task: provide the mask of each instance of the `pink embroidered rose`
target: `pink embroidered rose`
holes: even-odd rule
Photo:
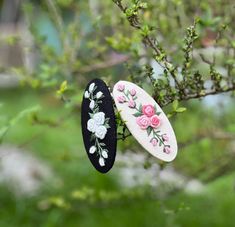
[[[119,96],[118,95],[117,100],[119,103],[124,103],[126,100],[125,96]]]
[[[152,145],[155,146],[156,146],[158,141],[156,140],[158,139],[154,138],[151,140]]]
[[[136,104],[134,100],[133,101],[132,99],[128,101],[128,106],[131,108],[135,108]]]
[[[169,137],[167,135],[163,135],[162,137],[163,141],[167,141],[165,142],[169,141]]]
[[[136,118],[136,122],[140,127],[142,129],[147,129],[150,125],[150,120],[146,115],[142,115],[142,116]]]
[[[170,147],[166,147],[165,146],[164,151],[166,154],[170,154],[171,152],[171,151]]]
[[[123,91],[125,89],[125,85],[120,83],[117,85],[117,90],[119,91]]]
[[[153,115],[150,119],[151,123],[151,127],[155,128],[159,127],[160,123],[160,120],[158,116],[157,115]]]
[[[136,90],[134,89],[132,89],[128,92],[130,92],[131,96],[135,96],[136,94]]]
[[[147,116],[148,117],[152,117],[155,113],[155,109],[153,105],[149,104],[147,105],[143,105],[142,110],[143,114]]]

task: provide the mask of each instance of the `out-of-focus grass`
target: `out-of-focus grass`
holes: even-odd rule
[[[108,226],[164,226],[222,226],[233,226],[235,198],[233,190],[235,174],[231,168],[229,175],[222,176],[206,185],[205,193],[196,196],[188,195],[183,192],[178,192],[158,201],[150,200],[147,195],[138,199],[130,200],[126,198],[121,201],[112,202],[105,205],[97,203],[74,201],[75,206],[68,210],[55,207],[43,211],[38,208],[38,204],[44,199],[56,196],[69,198],[73,190],[79,189],[85,186],[96,190],[115,191],[123,190],[117,183],[117,166],[107,175],[100,174],[93,169],[87,158],[83,147],[80,129],[80,117],[79,112],[69,115],[67,109],[49,93],[41,91],[37,92],[30,90],[0,91],[1,100],[4,104],[4,113],[12,117],[24,108],[40,103],[42,110],[38,115],[43,119],[56,120],[66,116],[66,120],[58,127],[52,127],[40,125],[31,125],[29,119],[24,118],[10,130],[3,143],[14,144],[23,147],[48,163],[61,182],[57,184],[49,183],[38,196],[30,198],[15,198],[4,186],[0,187],[0,227],[12,226]],[[174,165],[183,173],[204,179],[212,174],[208,168],[203,172],[199,171],[212,157],[224,152],[223,144],[217,143],[206,139],[197,144],[193,144],[181,151]],[[203,119],[204,124],[211,125],[220,118],[213,116],[209,118],[211,112],[201,111],[195,112],[196,105],[190,107],[187,113],[177,119],[174,123],[179,140],[185,141],[194,135]],[[224,128],[229,127],[229,122],[225,118]],[[234,117],[229,111],[228,115],[231,121]]]

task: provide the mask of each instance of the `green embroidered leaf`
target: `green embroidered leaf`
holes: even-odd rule
[[[106,129],[112,128],[108,125],[110,124],[107,124],[103,125],[107,128]]]
[[[140,104],[139,107],[139,112],[143,113],[142,112],[142,104]]]
[[[133,114],[133,116],[138,117],[142,115],[142,113],[138,112],[137,112]]]
[[[109,124],[108,123],[110,119],[111,118],[106,118],[105,120],[105,124]]]
[[[93,116],[93,113],[89,113],[90,118],[94,117]]]
[[[92,134],[90,138],[90,141],[92,141],[96,138],[94,134]]]
[[[148,137],[150,135],[153,129],[151,128],[153,127],[148,127],[147,130]]]
[[[103,143],[99,143],[101,147],[102,146],[107,146]]]
[[[157,112],[157,108],[155,104],[154,106],[155,112]]]
[[[161,113],[162,112],[157,112],[155,113],[159,116]]]

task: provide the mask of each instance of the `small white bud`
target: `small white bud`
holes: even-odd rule
[[[107,159],[108,157],[108,153],[107,152],[103,150],[102,153],[103,158]]]
[[[91,97],[90,96],[89,92],[87,91],[85,91],[84,97],[87,98]]]
[[[101,157],[100,156],[99,161],[100,166],[105,166],[105,162],[103,158]]]
[[[97,100],[98,99],[102,97],[103,94],[100,90],[96,95]]]
[[[89,92],[92,93],[94,89],[95,85],[95,83],[91,83],[89,87]]]
[[[95,103],[94,99],[93,101],[92,99],[89,106],[90,109],[94,109]]]
[[[90,147],[89,152],[90,154],[94,154],[96,152],[96,148],[97,147],[94,146]]]

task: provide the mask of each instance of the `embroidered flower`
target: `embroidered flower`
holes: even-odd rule
[[[125,96],[118,96],[117,99],[119,103],[124,103],[126,100]]]
[[[135,108],[136,104],[134,100],[133,101],[132,99],[128,101],[128,106],[131,108]]]
[[[153,115],[150,119],[151,123],[151,127],[156,128],[160,126],[160,120],[158,116],[157,115]]]
[[[99,160],[100,167],[101,166],[105,166],[105,163],[104,158],[100,157]]]
[[[136,118],[137,125],[138,124],[141,128],[142,129],[146,129],[150,126],[150,122],[149,118],[145,115],[143,115],[141,116]]]
[[[89,107],[92,111],[90,114],[89,112],[90,118],[87,122],[87,129],[92,133],[91,140],[92,142],[94,139],[94,145],[90,147],[89,151],[90,155],[96,153],[99,157],[98,161],[100,166],[105,166],[105,159],[108,158],[108,151],[106,148],[106,144],[99,141],[99,139],[103,140],[105,137],[107,133],[108,128],[110,127],[109,124],[109,118],[106,118],[104,112],[99,112],[99,108],[98,104],[103,102],[101,100],[104,96],[103,92],[99,91],[98,91],[95,96],[94,93],[97,88],[97,85],[96,87],[94,82],[89,85],[88,91],[85,91],[84,96],[85,98],[89,98],[90,102]]]
[[[84,96],[85,98],[89,98],[90,96],[89,92],[87,91],[85,91]]]
[[[103,92],[99,91],[98,93],[97,91],[96,98],[99,99],[103,96]]]
[[[95,83],[91,83],[89,86],[89,89],[88,89],[90,93],[92,93],[95,87]]]
[[[151,141],[152,145],[155,146],[156,146],[158,142],[156,138],[153,138]]]
[[[97,112],[99,113],[95,113],[93,116],[93,120],[94,118],[95,123],[97,126],[102,125],[104,124],[105,120],[105,114],[102,112]]]
[[[170,154],[171,152],[171,151],[170,147],[166,146],[165,146],[163,151],[167,154]]]
[[[136,90],[134,89],[132,89],[128,92],[130,92],[131,96],[135,96],[136,94]]]
[[[118,84],[117,90],[121,92],[121,96],[117,96],[117,101],[120,103],[127,103],[128,107],[136,110],[136,112],[132,114],[136,118],[136,122],[139,127],[144,130],[146,130],[147,136],[152,138],[149,141],[154,147],[158,145],[159,147],[163,147],[163,152],[167,153],[167,154],[171,153],[171,149],[169,144],[167,143],[169,140],[168,136],[164,133],[161,132],[161,129],[157,130],[157,129],[161,124],[161,120],[158,116],[162,113],[161,112],[157,112],[157,109],[155,105],[149,104],[138,103],[138,101],[136,101],[138,98],[136,90],[132,88],[125,90],[125,85],[123,84]]]
[[[96,151],[97,150],[95,146],[91,146],[93,147],[90,147],[89,152],[91,154],[95,153]]]
[[[167,135],[163,135],[162,137],[163,141],[169,141],[169,137]]]
[[[92,99],[89,105],[89,107],[92,111],[94,109],[95,105],[95,101],[93,100]]]
[[[104,139],[105,136],[107,132],[107,128],[104,126],[98,126],[95,131],[95,136],[100,139]]]
[[[102,154],[103,158],[107,159],[108,158],[108,154],[107,151],[103,150],[101,154]]]
[[[120,83],[117,85],[117,90],[119,91],[123,91],[125,89],[125,85]]]
[[[148,117],[152,117],[155,113],[155,109],[153,105],[149,104],[147,105],[143,105],[142,110],[143,114],[147,116]]]
[[[94,133],[96,131],[97,125],[94,119],[89,119],[87,123],[87,128],[90,132]]]

